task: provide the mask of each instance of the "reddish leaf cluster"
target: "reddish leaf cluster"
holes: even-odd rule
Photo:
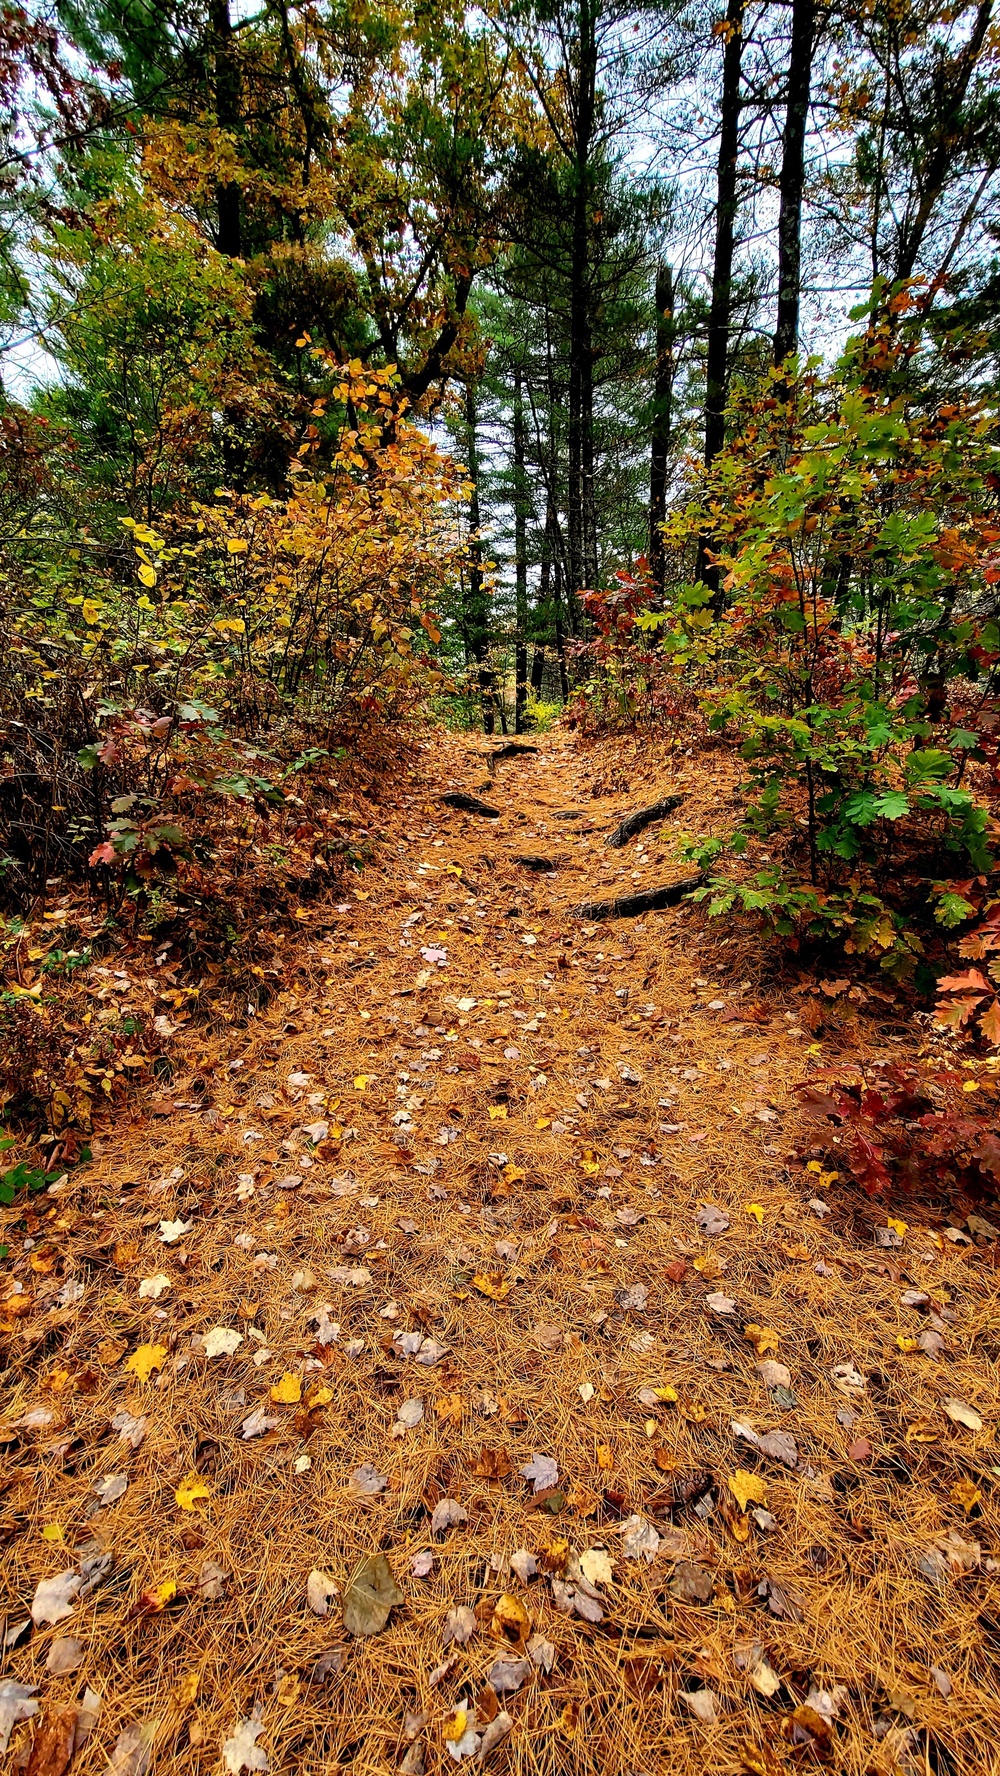
[[[996,1132],[996,1106],[973,1108],[963,1092],[964,1077],[947,1067],[914,1065],[882,1067],[871,1084],[855,1069],[826,1069],[798,1088],[801,1110],[809,1120],[829,1125],[835,1130],[837,1165],[842,1163],[870,1197],[930,1185],[940,1194],[950,1185],[980,1191],[1000,1184],[1000,1139]]]

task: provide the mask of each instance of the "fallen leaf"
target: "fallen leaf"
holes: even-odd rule
[[[168,1353],[167,1346],[156,1344],[144,1344],[139,1346],[125,1364],[125,1368],[136,1376],[141,1383],[147,1383],[152,1372],[161,1370]]]
[[[696,1218],[697,1227],[702,1233],[712,1237],[718,1236],[727,1230],[730,1225],[730,1216],[713,1204],[704,1204],[698,1211]]]
[[[31,1605],[31,1616],[36,1626],[55,1623],[66,1618],[72,1613],[82,1582],[80,1575],[73,1570],[68,1570],[38,1583]]]
[[[738,1669],[745,1670],[756,1692],[768,1699],[774,1696],[781,1686],[781,1680],[764,1655],[763,1647],[758,1641],[751,1645],[737,1646],[734,1650],[734,1661]]]
[[[963,1509],[967,1515],[981,1502],[983,1495],[980,1489],[968,1478],[963,1478],[955,1483],[950,1490],[950,1498]]]
[[[533,1483],[533,1488],[536,1495],[557,1485],[559,1474],[558,1466],[555,1459],[535,1451],[530,1461],[519,1470],[524,1477]]]
[[[106,1508],[120,1499],[128,1488],[128,1476],[123,1473],[106,1475],[94,1484],[93,1491],[102,1509]]]
[[[168,1579],[143,1591],[139,1596],[131,1612],[132,1617],[160,1614],[176,1595],[177,1587],[175,1580]]]
[[[943,1401],[943,1409],[949,1418],[958,1425],[975,1432],[983,1430],[983,1421],[978,1413],[964,1401],[955,1397],[949,1397]]]
[[[759,1436],[756,1441],[757,1449],[791,1469],[798,1467],[798,1451],[796,1441],[789,1433],[781,1431],[770,1431]]]
[[[171,1221],[162,1219],[159,1225],[159,1233],[161,1241],[168,1244],[176,1243],[193,1227],[193,1221],[186,1221],[179,1219]]]
[[[77,1720],[77,1709],[72,1704],[58,1708],[50,1704],[35,1732],[27,1765],[27,1776],[64,1776],[74,1755]]]
[[[651,1523],[641,1515],[633,1514],[618,1525],[615,1532],[622,1537],[622,1553],[628,1559],[644,1559],[649,1563],[655,1558],[660,1546],[660,1537]]]
[[[669,1593],[675,1600],[685,1603],[703,1604],[708,1602],[714,1594],[714,1579],[712,1573],[700,1564],[682,1560],[677,1563],[668,1587]]]
[[[480,1272],[475,1275],[472,1280],[473,1287],[482,1295],[497,1302],[503,1302],[510,1293],[512,1284],[498,1274],[492,1275]]]
[[[210,1359],[223,1355],[231,1357],[244,1341],[242,1334],[237,1330],[216,1325],[204,1336],[203,1349],[205,1356]]]
[[[758,1596],[765,1600],[771,1613],[777,1617],[783,1617],[800,1624],[804,1619],[803,1612],[795,1593],[780,1585],[766,1574],[757,1587]]]
[[[479,1477],[491,1480],[499,1480],[511,1473],[513,1465],[509,1454],[505,1449],[483,1446],[478,1459],[471,1471]]]
[[[445,1746],[456,1763],[479,1752],[481,1741],[476,1729],[476,1711],[471,1701],[460,1701],[442,1730]]]
[[[579,1565],[586,1578],[595,1586],[613,1584],[613,1564],[605,1549],[592,1548],[587,1550],[579,1556]]]
[[[158,1719],[134,1724],[121,1732],[114,1746],[104,1776],[144,1776],[150,1765],[155,1738],[159,1723]],[[266,1762],[254,1768],[266,1768]]]
[[[505,1593],[498,1598],[491,1621],[491,1630],[494,1636],[521,1650],[526,1643],[530,1627],[530,1621],[527,1613],[519,1599],[511,1594]]]
[[[755,1202],[744,1205],[745,1212],[747,1216],[755,1220],[759,1226],[763,1220],[765,1211],[763,1205]]]
[[[784,1365],[771,1359],[766,1359],[757,1365],[758,1373],[765,1386],[771,1389],[781,1387],[788,1389],[791,1383],[791,1375],[789,1369]]]
[[[280,1380],[270,1388],[269,1398],[273,1403],[296,1404],[301,1400],[301,1378],[293,1372],[287,1371],[282,1376]]]
[[[241,1424],[241,1436],[245,1440],[261,1435],[274,1428],[281,1422],[279,1418],[266,1415],[262,1406],[255,1409]]]
[[[453,1644],[464,1646],[470,1641],[478,1626],[475,1610],[468,1606],[462,1605],[449,1610],[442,1629],[442,1647],[446,1648]]]
[[[243,1770],[265,1772],[268,1768],[268,1760],[265,1752],[256,1742],[264,1730],[264,1722],[256,1708],[251,1716],[238,1721],[233,1733],[223,1744],[222,1755],[226,1769],[236,1776]]]
[[[232,1575],[209,1557],[201,1565],[195,1587],[196,1592],[204,1601],[218,1601],[226,1596],[225,1585]]]
[[[344,1592],[344,1626],[347,1632],[357,1637],[378,1634],[385,1626],[392,1608],[403,1603],[404,1598],[395,1581],[390,1565],[384,1554],[378,1553],[363,1558],[355,1570]]]
[[[371,1463],[366,1462],[358,1466],[349,1476],[348,1489],[354,1497],[371,1497],[379,1495],[385,1488],[388,1483],[387,1477],[379,1473]]]
[[[331,1602],[339,1595],[339,1588],[329,1574],[318,1569],[313,1569],[308,1576],[306,1588],[306,1600],[308,1608],[319,1617],[325,1617],[329,1612]]]
[[[770,1353],[776,1353],[779,1347],[778,1335],[770,1328],[751,1323],[744,1327],[744,1336],[751,1344],[759,1357],[765,1357]]]
[[[436,1416],[444,1422],[458,1428],[462,1425],[464,1413],[464,1403],[461,1394],[456,1393],[441,1396],[436,1400],[434,1409]]]
[[[680,1698],[702,1724],[711,1725],[718,1720],[717,1704],[717,1698],[714,1692],[706,1687],[693,1692],[680,1691]]]
[[[525,1657],[517,1660],[508,1660],[500,1659],[494,1662],[487,1676],[487,1681],[495,1694],[500,1695],[516,1692],[533,1673],[533,1664],[530,1658]]]
[[[767,1487],[762,1477],[743,1469],[738,1469],[727,1477],[727,1485],[742,1511],[746,1511],[750,1503],[767,1506]]]
[[[157,1300],[171,1287],[171,1279],[162,1272],[140,1280],[138,1291],[139,1298]]]
[[[735,1299],[731,1298],[720,1292],[713,1292],[706,1296],[706,1304],[710,1311],[720,1316],[729,1316],[735,1314],[736,1304]]]
[[[193,1511],[200,1500],[207,1500],[211,1495],[211,1490],[196,1472],[191,1472],[175,1490],[175,1501],[182,1510]]]
[[[468,1522],[468,1513],[455,1498],[446,1497],[439,1500],[434,1508],[431,1519],[431,1533],[442,1534],[448,1529]]]
[[[85,1658],[85,1649],[83,1641],[70,1637],[53,1639],[46,1660],[46,1670],[52,1675],[64,1675],[79,1668]]]
[[[123,1410],[115,1414],[109,1422],[112,1429],[118,1432],[119,1440],[137,1450],[145,1439],[148,1422],[147,1417],[137,1417]]]
[[[534,1556],[525,1549],[519,1549],[509,1559],[509,1567],[526,1587],[530,1580],[538,1574],[538,1565]]]
[[[26,1686],[9,1679],[0,1680],[0,1752],[5,1752],[8,1748],[11,1731],[19,1721],[30,1719],[38,1713],[40,1704],[33,1699],[37,1694],[39,1685]]]
[[[979,1569],[981,1562],[981,1548],[979,1543],[968,1541],[953,1529],[923,1550],[917,1557],[918,1571],[942,1588],[948,1579],[956,1579]]]

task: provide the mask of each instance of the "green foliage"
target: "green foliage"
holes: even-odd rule
[[[994,411],[966,401],[933,403],[923,391],[934,370],[920,317],[908,318],[905,293],[872,308],[868,327],[826,377],[812,365],[791,381],[778,373],[733,413],[733,441],[716,461],[693,502],[670,519],[666,533],[676,548],[707,535],[722,577],[725,601],[712,630],[712,678],[700,695],[710,729],[738,746],[748,768],[745,813],[724,846],[695,847],[692,855],[716,873],[700,894],[717,917],[735,907],[761,915],[785,938],[836,936],[849,952],[881,955],[886,966],[906,972],[922,949],[921,924],[953,925],[962,914],[959,890],[931,893],[931,883],[991,870],[990,821],[981,787],[992,752],[1000,672],[1000,431]],[[687,669],[692,663],[690,590],[682,587],[661,610],[636,618],[639,630],[655,633],[663,658]],[[726,851],[745,862],[732,878],[717,869]]]

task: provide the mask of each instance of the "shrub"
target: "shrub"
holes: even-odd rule
[[[831,1164],[845,1167],[870,1197],[925,1188],[940,1198],[957,1189],[980,1194],[1000,1186],[1000,1137],[997,1133],[997,1083],[974,1082],[947,1063],[928,1061],[906,1065],[882,1065],[867,1074],[855,1067],[821,1070],[797,1089],[804,1116],[832,1130]],[[977,1084],[975,1106],[966,1087]],[[980,1094],[989,1101],[989,1107],[980,1104]]]
[[[690,665],[696,636],[714,608],[715,683],[699,692],[712,731],[738,744],[748,768],[744,815],[736,828],[691,849],[710,879],[700,893],[715,917],[740,908],[765,920],[790,940],[836,938],[850,952],[877,955],[896,973],[911,970],[934,923],[945,931],[967,920],[974,908],[954,882],[992,868],[988,795],[994,787],[1000,667],[1000,436],[996,412],[965,398],[938,399],[922,321],[905,290],[865,311],[869,324],[826,377],[812,364],[790,382],[782,372],[739,396],[732,418],[732,441],[704,477],[696,498],[666,525],[674,546],[708,537],[720,584],[717,591],[700,582],[675,590],[660,611],[626,609],[631,626],[621,641],[642,653],[653,631],[665,660]]]

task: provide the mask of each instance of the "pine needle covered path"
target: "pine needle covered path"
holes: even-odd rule
[[[799,1131],[790,1092],[818,1051],[792,989],[767,985],[761,956],[682,906],[619,922],[583,923],[573,908],[657,888],[678,877],[672,834],[711,828],[733,787],[712,765],[668,752],[543,738],[538,752],[491,760],[482,742],[436,733],[381,807],[380,860],[283,955],[285,989],[247,1028],[189,1035],[188,1072],[51,1198],[5,1212],[4,1348],[0,1738],[35,1776],[94,1771],[438,1772],[462,1763],[527,1773],[777,1772],[820,1760],[841,1771],[981,1772],[994,1766],[998,1636],[996,1241],[982,1218],[973,1237],[905,1204],[876,1207],[788,1157]],[[674,794],[680,805],[619,850],[605,841],[628,813]],[[855,1060],[894,1040],[890,1022],[854,1027]],[[497,819],[444,805],[445,794],[482,796]]]

